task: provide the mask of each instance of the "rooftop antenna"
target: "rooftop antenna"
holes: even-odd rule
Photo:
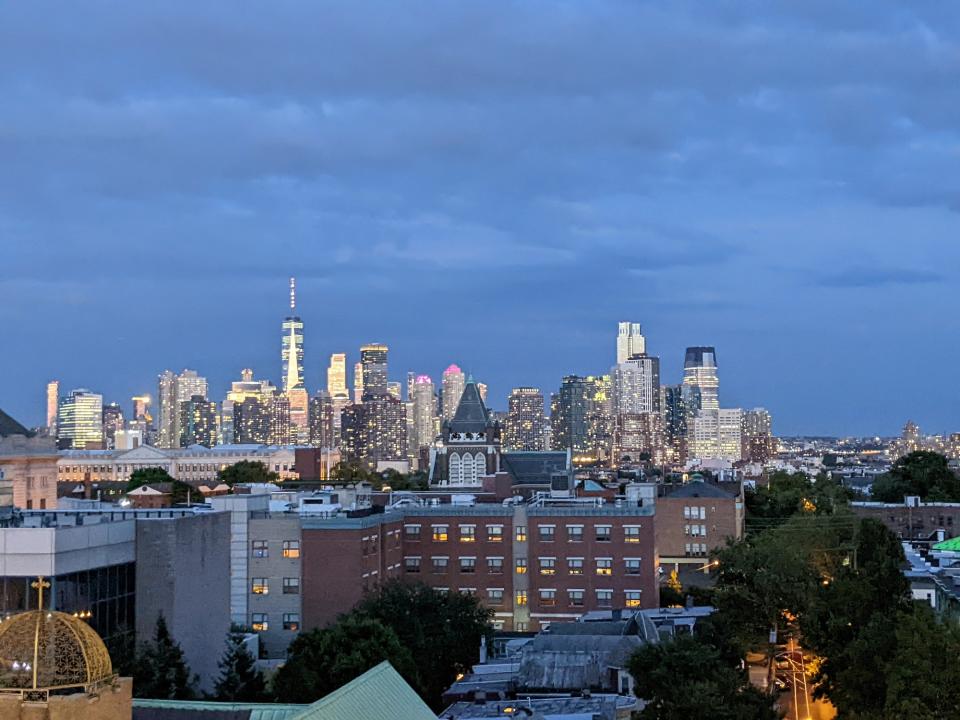
[[[295,310],[296,304],[296,288],[295,277],[290,277],[289,281],[290,287],[290,306],[291,310]]]

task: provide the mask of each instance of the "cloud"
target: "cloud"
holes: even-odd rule
[[[924,285],[941,283],[947,279],[945,275],[936,271],[917,269],[901,268],[852,267],[837,272],[825,274],[816,279],[816,284],[822,287],[833,288],[876,288],[900,285]]]

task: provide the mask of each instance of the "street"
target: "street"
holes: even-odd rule
[[[780,706],[785,712],[785,720],[832,720],[836,715],[836,711],[829,702],[813,699],[813,688],[809,682],[806,663],[802,648],[791,638],[786,652],[778,656],[778,665],[786,663],[786,667],[779,672],[789,680],[790,687],[780,695]]]

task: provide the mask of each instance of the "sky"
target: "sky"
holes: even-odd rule
[[[616,322],[640,321],[665,383],[679,382],[686,345],[716,346],[722,406],[769,408],[777,434],[892,435],[911,417],[927,432],[960,431],[956,370],[960,349],[956,272],[960,266],[960,4],[947,2],[827,1],[608,2],[427,0],[348,2],[54,2],[0,3],[0,407],[27,424],[42,424],[46,381],[93,389],[128,408],[133,393],[154,392],[159,371],[189,367],[207,376],[218,399],[243,367],[280,381],[280,323],[287,310],[287,277],[297,276],[300,314],[306,324],[306,378],[311,391],[323,387],[329,353],[346,351],[352,364],[365,341],[389,344],[391,379],[402,380],[408,370],[435,377],[454,361],[490,387],[490,405],[503,409],[511,386],[532,385],[554,392],[563,375],[605,373],[615,360]]]

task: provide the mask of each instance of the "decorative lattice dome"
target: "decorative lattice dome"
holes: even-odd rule
[[[18,614],[0,622],[0,691],[51,691],[71,689],[91,691],[114,676],[111,660],[105,645],[97,633],[82,620],[61,612],[35,610]]]

